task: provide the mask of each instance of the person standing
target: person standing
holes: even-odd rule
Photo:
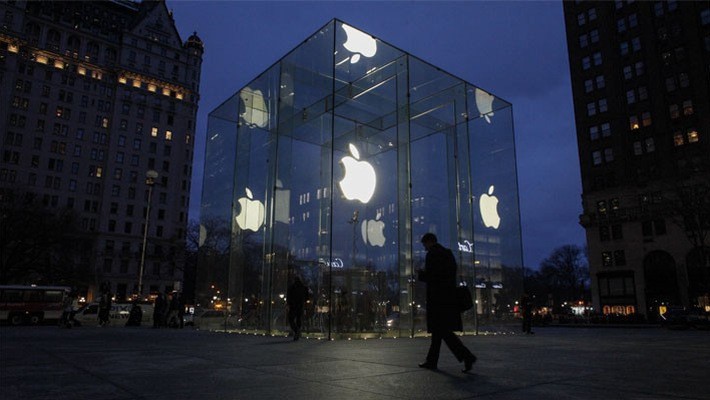
[[[154,301],[153,320],[153,328],[158,328],[162,327],[163,316],[165,312],[167,307],[167,303],[162,293],[158,293],[158,294]]]
[[[532,311],[533,305],[530,297],[525,293],[521,298],[520,302],[520,306],[522,310],[522,329],[523,333],[528,334],[534,334],[531,329],[532,325]]]
[[[109,321],[110,313],[112,302],[110,291],[107,285],[104,285],[101,295],[99,303],[98,314],[99,325],[104,327],[109,325]]]
[[[470,371],[477,358],[461,341],[453,332],[463,330],[461,315],[455,294],[457,265],[453,253],[448,249],[439,244],[436,236],[432,233],[426,233],[420,241],[427,251],[424,270],[418,270],[418,279],[426,283],[426,291],[427,331],[432,334],[430,346],[425,362],[420,364],[419,367],[433,370],[437,369],[442,339],[446,344],[458,361],[464,363],[463,373]]]
[[[287,293],[288,317],[289,323],[293,333],[293,340],[295,341],[299,339],[301,335],[302,318],[304,311],[305,304],[308,299],[308,288],[304,285],[299,277],[295,277],[292,285],[288,288]]]

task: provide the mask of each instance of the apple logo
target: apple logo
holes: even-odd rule
[[[488,194],[481,194],[479,202],[479,207],[480,211],[485,227],[489,228],[498,229],[500,222],[500,217],[497,209],[498,203],[498,199],[495,195],[493,197],[494,185],[491,185],[488,190]]]
[[[494,96],[476,87],[475,93],[476,105],[482,118],[483,116],[490,125],[491,121],[490,117],[495,116],[492,108],[492,104],[495,98]]]
[[[353,144],[349,144],[349,150],[353,157],[347,156],[342,158],[341,161],[345,169],[344,177],[339,183],[343,195],[349,200],[358,200],[363,203],[367,203],[372,197],[374,193],[376,185],[376,175],[374,169],[370,163],[363,161],[357,161],[360,159],[359,152]]]
[[[357,63],[360,59],[362,55],[369,58],[374,56],[377,51],[377,47],[376,40],[371,36],[361,31],[342,23],[342,27],[346,34],[347,38],[346,42],[343,45],[347,50],[355,54],[351,57],[350,62],[353,64]]]
[[[252,200],[253,196],[250,189],[245,189],[247,197],[238,198],[238,202],[241,208],[240,213],[235,218],[238,225],[241,229],[251,230],[257,232],[261,226],[264,220],[265,213],[263,203],[257,200]]]
[[[267,106],[264,99],[263,93],[259,90],[253,90],[247,87],[240,91],[240,97],[244,105],[245,110],[241,117],[247,122],[247,126],[263,128],[267,126],[269,119],[269,114]]]
[[[363,240],[366,244],[370,244],[372,246],[383,247],[385,243],[386,239],[383,232],[385,227],[385,223],[380,220],[381,214],[378,212],[375,220],[366,220],[362,222],[361,227],[361,232]]]

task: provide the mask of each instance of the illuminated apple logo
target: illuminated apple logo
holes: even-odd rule
[[[253,90],[247,87],[240,91],[240,97],[245,107],[245,111],[242,115],[242,117],[250,127],[258,127],[263,128],[267,126],[269,119],[268,109],[261,90]]]
[[[245,190],[247,197],[238,198],[238,202],[241,208],[240,213],[235,218],[238,225],[241,229],[256,231],[259,229],[264,221],[265,212],[264,211],[264,204],[257,200],[252,200],[253,196],[251,190],[247,188]]]
[[[384,233],[385,223],[380,220],[381,214],[378,212],[375,220],[366,220],[362,222],[361,227],[361,232],[363,240],[366,244],[370,244],[372,246],[383,247],[385,243],[386,239]]]
[[[342,27],[346,34],[347,38],[346,42],[342,45],[349,51],[354,53],[349,61],[353,64],[357,63],[360,59],[361,55],[369,58],[374,56],[377,51],[377,47],[376,40],[368,34],[349,26],[342,24]]]
[[[367,203],[372,197],[374,193],[376,185],[376,175],[374,169],[370,163],[363,161],[357,161],[360,159],[359,152],[353,144],[349,144],[349,150],[353,157],[347,156],[342,158],[341,161],[345,169],[345,173],[344,177],[339,183],[343,195],[349,200],[358,200],[363,203]]]
[[[495,196],[493,196],[494,189],[494,185],[491,185],[488,190],[488,194],[481,194],[479,202],[479,207],[480,211],[485,227],[489,228],[498,229],[500,222],[500,217],[497,210],[498,202],[498,198]]]
[[[491,121],[490,117],[494,116],[492,105],[495,97],[492,95],[476,87],[475,94],[476,105],[482,118],[483,116],[490,125]]]

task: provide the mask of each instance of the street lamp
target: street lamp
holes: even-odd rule
[[[142,297],[143,282],[143,278],[145,259],[147,240],[150,209],[151,205],[152,191],[155,181],[159,174],[154,170],[148,170],[146,173],[146,180],[145,182],[148,188],[148,193],[147,206],[145,216],[143,236],[138,281],[138,297]]]

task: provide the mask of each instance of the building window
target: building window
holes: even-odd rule
[[[590,42],[593,43],[598,43],[599,41],[599,33],[597,29],[590,31],[589,35],[590,37]]]
[[[586,80],[584,84],[585,84],[585,92],[588,93],[593,91],[594,89],[594,85],[592,80],[590,79],[588,80]]]
[[[637,52],[640,51],[641,47],[641,43],[639,38],[637,37],[636,37],[631,40],[632,48],[633,52]]]
[[[679,106],[676,104],[672,104],[669,106],[669,110],[670,118],[672,119],[676,119],[680,117],[680,115]]]
[[[593,165],[601,165],[602,161],[601,151],[593,151],[592,156],[593,161]]]
[[[605,99],[600,99],[598,102],[599,113],[608,111],[607,100]]]
[[[625,254],[626,253],[622,250],[617,250],[613,252],[614,264],[618,266],[622,266],[626,265]]]
[[[614,240],[623,239],[623,234],[622,225],[620,224],[611,225],[612,237]]]
[[[676,82],[676,78],[674,77],[669,77],[665,79],[665,84],[667,92],[672,92],[676,90],[677,89]]]
[[[641,143],[640,141],[637,141],[633,143],[634,155],[638,155],[636,156],[643,154]]]
[[[642,86],[637,89],[638,91],[638,97],[640,101],[647,100],[648,98],[648,92],[646,87],[644,86]]]
[[[599,130],[597,126],[593,126],[589,128],[590,141],[591,140],[595,140],[599,139]]]
[[[635,68],[637,77],[638,76],[640,76],[644,74],[644,63],[640,61],[635,63]]]
[[[646,138],[645,141],[646,152],[648,153],[656,151],[655,150],[655,145],[654,138]]]
[[[621,42],[620,45],[620,53],[623,57],[624,56],[629,54],[629,51],[628,42]]]
[[[166,130],[165,135],[165,140],[172,140],[172,131],[168,130]]]
[[[602,137],[610,137],[611,135],[610,123],[602,123],[601,125]]]
[[[588,11],[588,20],[591,21],[592,21],[597,19],[596,9],[594,8],[590,8]]]
[[[625,66],[623,69],[624,80],[629,80],[633,78],[633,74],[631,66]]]
[[[710,23],[710,8],[709,8],[702,10],[700,13],[700,17],[701,23],[704,27],[704,25],[709,25]]]
[[[636,130],[640,128],[638,117],[634,115],[629,117],[629,126],[630,130]]]
[[[674,134],[674,146],[680,146],[684,145],[684,137],[682,133],[678,131],[677,130]]]
[[[582,66],[583,70],[588,70],[591,66],[591,62],[590,57],[587,56],[582,59]]]
[[[592,116],[596,115],[596,103],[592,102],[587,104],[587,114],[588,116]]]
[[[593,58],[595,67],[596,66],[598,66],[602,64],[602,57],[601,53],[597,52],[598,53],[594,53]]]
[[[692,101],[693,100],[687,100],[683,102],[683,115],[688,116],[693,114],[694,112]]]
[[[678,76],[678,80],[680,87],[685,88],[689,87],[690,83],[689,82],[689,78],[687,73],[680,73]]]
[[[600,241],[606,241],[610,240],[610,231],[608,226],[602,225],[603,226],[599,226],[599,233]]]
[[[579,13],[577,17],[578,21],[578,26],[582,26],[586,24],[586,14],[584,13]]]
[[[626,22],[624,18],[617,20],[617,32],[621,33],[626,31]]]
[[[588,35],[586,34],[582,34],[584,35],[580,35],[578,39],[579,39],[579,44],[580,48],[584,48],[588,46]]]
[[[626,93],[627,104],[632,104],[636,102],[635,92],[632,88],[632,90],[628,90]]]
[[[652,123],[651,115],[650,112],[643,112],[641,115],[642,121],[642,125],[645,127],[650,126]]]
[[[694,128],[689,128],[687,132],[687,135],[688,143],[697,143],[699,140],[699,135],[698,131]]]
[[[597,89],[601,89],[605,87],[605,79],[603,75],[600,75],[595,78],[596,82],[596,85]]]
[[[614,160],[613,151],[613,149],[611,148],[605,148],[604,151],[604,156],[605,162],[610,162]]]
[[[158,127],[154,126],[151,129],[151,136],[153,137],[157,137],[158,135]]]
[[[602,252],[602,265],[605,267],[609,267],[613,265],[612,257],[612,253],[608,251],[604,251],[606,252]]]

